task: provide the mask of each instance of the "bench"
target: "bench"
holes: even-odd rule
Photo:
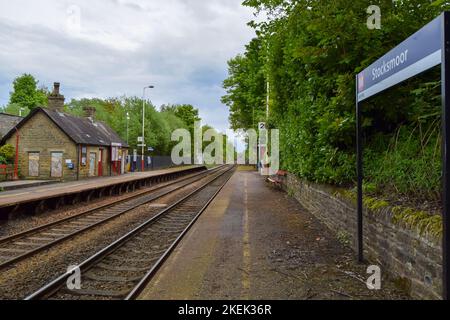
[[[281,188],[282,186],[283,178],[287,176],[287,172],[285,171],[279,170],[276,175],[272,176],[267,179],[267,181],[273,185]]]
[[[11,170],[9,170],[10,167],[8,165],[4,164],[0,164],[0,176],[4,176],[5,178],[5,180],[11,180],[13,175]]]

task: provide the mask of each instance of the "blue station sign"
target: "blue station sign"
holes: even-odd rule
[[[399,83],[442,63],[442,44],[443,14],[435,19],[386,54],[359,74],[357,78],[358,103]]]

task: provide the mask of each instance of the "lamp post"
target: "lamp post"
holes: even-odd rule
[[[143,99],[142,122],[142,153],[141,168],[142,172],[144,172],[145,158],[145,95],[146,89],[153,89],[154,87],[155,86],[151,85],[143,88]]]
[[[128,111],[126,114],[126,133],[127,145],[129,142],[129,122],[130,118],[129,113]]]

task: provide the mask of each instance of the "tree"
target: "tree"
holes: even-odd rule
[[[265,81],[270,81],[270,115],[269,124],[280,130],[280,149],[283,168],[301,177],[316,182],[346,185],[353,183],[355,178],[355,75],[434,18],[442,11],[450,7],[447,1],[412,0],[396,1],[381,0],[374,3],[380,6],[382,14],[382,28],[378,30],[369,30],[366,23],[368,2],[364,0],[306,1],[278,0],[245,0],[244,5],[254,8],[256,14],[263,13],[265,18],[260,22],[249,22],[255,29],[257,37],[248,44],[244,53],[229,61],[229,77],[223,82],[227,93],[222,100],[230,109],[230,122],[235,129],[251,127],[252,108],[256,108],[258,116],[265,96]],[[365,157],[367,181],[375,181],[386,190],[395,183],[391,190],[407,190],[421,194],[431,189],[438,190],[440,177],[439,162],[439,124],[440,120],[438,70],[431,70],[419,78],[411,79],[399,86],[367,101],[362,105],[364,121],[363,125],[366,150],[369,156]],[[428,157],[422,162],[419,157]],[[423,162],[431,165],[417,165]]]
[[[127,135],[127,113],[129,114],[128,129],[128,138],[130,148],[139,150],[137,138],[142,135],[142,108],[143,102],[141,98],[135,97],[119,97],[121,98],[99,99],[90,99],[72,100],[67,106],[67,111],[72,114],[79,116],[83,116],[83,106],[90,106],[95,107],[96,111],[95,119],[106,123],[112,128],[126,141]],[[160,113],[153,104],[146,102],[145,125],[145,139],[146,145],[154,148],[153,155],[170,155],[172,147],[177,143],[171,142],[171,134],[176,129],[182,128],[189,129],[185,119],[189,119],[186,115],[189,113],[185,110],[191,110],[192,115],[198,114],[198,110],[191,106],[191,108],[179,108],[185,111],[183,120],[175,114],[183,114],[177,111],[178,106],[164,106]]]
[[[193,130],[195,122],[202,120],[199,116],[199,111],[193,106],[189,104],[182,104],[180,105],[166,105],[162,106],[161,111],[166,112],[171,112],[177,117],[184,121],[184,122],[189,128]]]
[[[21,76],[16,78],[13,83],[13,92],[10,93],[10,104],[17,104],[24,108],[27,108],[28,110],[32,110],[37,107],[47,105],[47,89],[44,87],[38,88],[38,82],[32,75],[28,74],[24,74]]]
[[[20,104],[14,103],[13,104],[9,104],[1,109],[1,112],[7,113],[8,114],[15,115],[24,117],[28,115],[30,111],[28,108],[24,108],[19,105]]]
[[[265,112],[266,84],[264,69],[264,64],[265,56],[262,45],[262,39],[255,38],[246,47],[246,51],[245,55],[239,55],[228,62],[229,68],[229,77],[223,82],[223,86],[227,93],[226,95],[222,97],[222,102],[228,106],[230,111],[230,121],[232,129],[236,130],[243,129],[256,128],[259,121],[264,119]]]

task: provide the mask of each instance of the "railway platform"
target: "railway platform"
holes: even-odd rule
[[[240,170],[236,173],[209,206],[141,293],[139,299],[144,300],[205,300],[218,299],[222,300],[311,299],[407,299],[406,295],[388,280],[383,280],[382,290],[377,291],[369,290],[366,283],[368,266],[356,264],[354,257],[354,253],[340,241],[332,231],[328,229],[293,199],[284,193],[271,187],[257,172]]]
[[[3,191],[7,191],[34,187],[46,185],[56,183],[55,181],[41,180],[19,180],[17,181],[4,181],[0,182],[0,190]]]
[[[168,181],[179,177],[206,169],[204,166],[184,166],[160,170],[145,172],[130,173],[122,176],[107,177],[95,178],[77,181],[36,186],[23,189],[18,189],[0,192],[0,220],[5,220],[18,213],[25,213],[37,214],[46,210],[57,209],[64,205],[82,202],[88,202],[92,199],[99,198],[103,196],[119,195],[128,192],[157,183]]]

